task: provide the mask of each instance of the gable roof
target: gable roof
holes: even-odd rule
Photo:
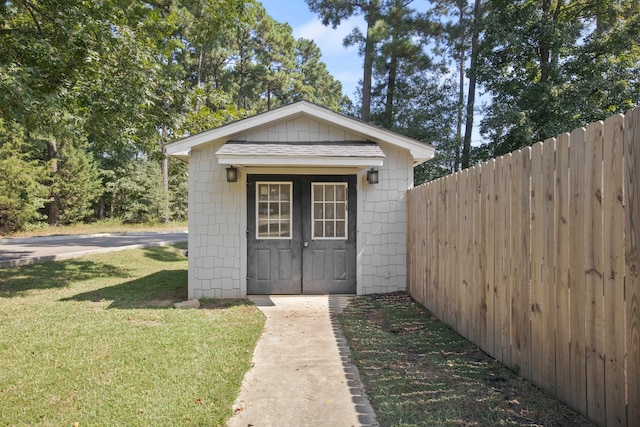
[[[302,117],[308,118],[340,128],[346,129],[355,134],[362,136],[363,141],[368,141],[376,143],[383,143],[408,150],[411,154],[416,165],[432,158],[435,153],[434,147],[419,141],[373,125],[357,119],[340,114],[328,109],[306,101],[299,101],[259,114],[172,142],[166,146],[166,153],[188,162],[189,151],[219,141],[227,142],[240,134],[274,124],[276,122]],[[225,151],[218,153],[224,155]],[[264,155],[264,150],[259,154]]]

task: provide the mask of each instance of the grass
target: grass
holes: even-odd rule
[[[591,426],[591,423],[500,364],[445,325],[404,293],[357,297],[338,318],[352,350],[352,359],[358,367],[366,391],[381,426]]]
[[[264,325],[264,317],[254,306],[244,301],[207,301],[200,310],[177,310],[172,308],[172,302],[186,299],[187,261],[180,251],[172,247],[156,247],[145,249],[117,252],[11,269],[0,270],[0,414],[0,425],[67,426],[107,425],[112,426],[223,425],[232,414],[232,407],[245,372],[249,368],[253,349]]]
[[[103,220],[87,224],[83,223],[61,226],[50,226],[44,223],[36,229],[16,233],[9,235],[4,235],[0,234],[0,238],[31,237],[35,237],[56,235],[89,234],[129,232],[154,231],[158,232],[165,231],[187,230],[187,222],[185,221],[166,223],[156,223],[150,224],[146,223],[140,224],[124,224],[117,220]]]

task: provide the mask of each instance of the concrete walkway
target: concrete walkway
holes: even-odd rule
[[[257,345],[253,357],[253,367],[245,376],[239,395],[234,406],[235,414],[228,423],[228,427],[305,426],[321,427],[376,426],[375,415],[362,388],[357,369],[351,362],[349,349],[334,315],[342,311],[349,301],[348,296],[254,296],[250,298],[266,316],[265,330]]]

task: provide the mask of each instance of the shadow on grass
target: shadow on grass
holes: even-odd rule
[[[129,277],[129,270],[107,264],[88,260],[71,259],[8,269],[0,269],[0,297],[8,298],[22,295],[31,290],[41,290],[65,287],[74,282],[89,280],[99,277]]]
[[[187,296],[187,270],[163,270],[141,278],[116,285],[78,294],[72,297],[62,299],[59,301],[85,301],[96,302],[111,301],[107,309],[153,308],[168,308],[173,307],[173,303],[185,300]]]
[[[149,247],[142,249],[144,253],[144,256],[160,262],[180,262],[185,260],[185,256],[181,253],[177,247],[172,247],[177,245],[172,245],[171,247],[161,246]]]

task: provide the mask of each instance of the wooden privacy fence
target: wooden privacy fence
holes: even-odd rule
[[[503,363],[598,424],[604,426],[640,426],[640,108],[581,128],[410,190],[408,194],[408,289],[412,296],[443,321]]]

